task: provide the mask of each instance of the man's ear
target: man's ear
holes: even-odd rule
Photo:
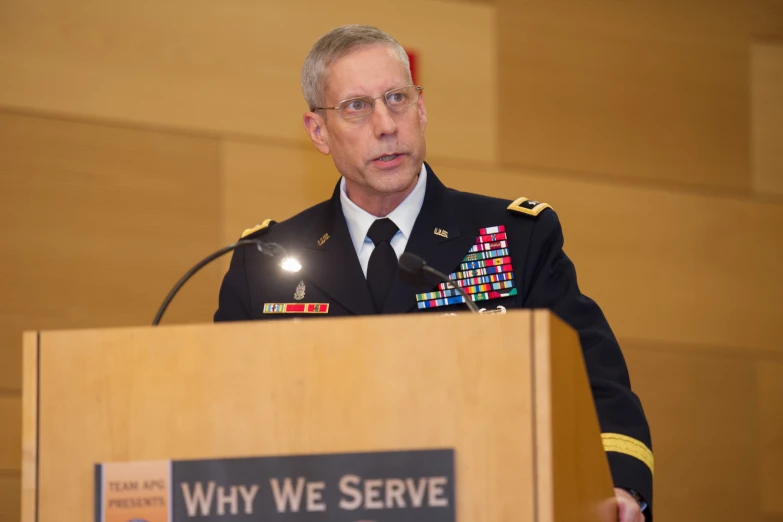
[[[325,124],[325,120],[321,115],[314,112],[305,112],[303,118],[303,122],[306,130],[311,140],[317,149],[323,154],[328,155],[330,152],[330,148],[328,144],[328,132]]]

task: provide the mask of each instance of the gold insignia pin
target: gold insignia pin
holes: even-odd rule
[[[434,230],[434,234],[444,238],[448,238],[448,231],[439,228],[435,228]]]
[[[297,286],[294,295],[294,299],[297,300],[301,300],[305,297],[305,293],[306,287],[304,281],[300,281]]]
[[[271,219],[267,219],[262,223],[257,225],[251,228],[245,229],[240,238],[244,238],[260,230],[265,229],[271,226],[276,223]]]
[[[549,204],[534,200],[530,200],[527,198],[521,197],[510,204],[507,209],[514,212],[525,214],[533,216],[538,216],[541,212],[547,208],[552,208]]]
[[[326,233],[317,241],[317,245],[320,247],[321,246],[327,241],[331,238],[330,237],[328,233]]]

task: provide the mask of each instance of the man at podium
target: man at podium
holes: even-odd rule
[[[404,252],[414,253],[462,287],[485,312],[500,313],[509,308],[549,308],[578,331],[616,492],[621,522],[652,520],[653,455],[648,425],[640,401],[631,389],[626,364],[617,342],[599,306],[579,291],[574,265],[563,252],[563,233],[556,213],[545,203],[521,197],[503,200],[446,188],[425,161],[427,116],[422,87],[413,84],[407,53],[391,36],[373,27],[352,25],[336,28],[316,41],[305,61],[300,80],[309,111],[304,114],[304,126],[316,149],[331,156],[341,177],[330,198],[277,225],[270,220],[244,232],[243,238],[263,237],[265,241],[277,243],[298,257],[304,269],[300,275],[281,272],[273,259],[251,248],[236,250],[222,285],[215,321],[400,313],[446,313],[463,309],[465,300],[448,284],[399,274],[397,261]],[[470,107],[457,108],[469,116]]]

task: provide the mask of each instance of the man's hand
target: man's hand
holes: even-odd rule
[[[618,504],[618,522],[645,522],[645,517],[642,513],[639,505],[635,498],[623,489],[616,488],[614,489]]]

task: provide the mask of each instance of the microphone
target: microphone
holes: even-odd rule
[[[399,268],[409,274],[416,276],[422,276],[424,273],[433,275],[443,282],[446,282],[449,288],[456,290],[465,301],[465,303],[472,313],[479,313],[478,308],[470,296],[459,286],[450,280],[447,275],[428,265],[424,259],[417,255],[409,252],[404,252],[399,259]]]
[[[251,245],[255,245],[260,252],[272,258],[279,258],[278,265],[283,269],[289,272],[298,272],[302,267],[298,260],[290,256],[284,247],[276,243],[267,243],[257,239],[242,239],[211,254],[202,260],[189,270],[174,286],[162,303],[153,321],[152,326],[157,326],[160,322],[171,301],[186,282],[202,268],[219,257],[238,248]]]

